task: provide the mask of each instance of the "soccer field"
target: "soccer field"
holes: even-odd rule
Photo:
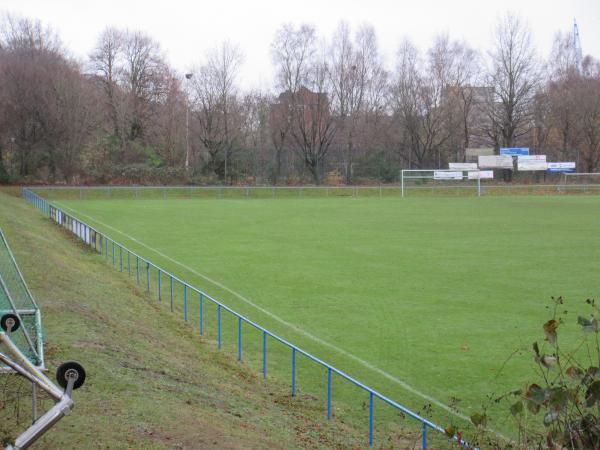
[[[440,406],[454,404],[461,415],[469,416],[486,401],[486,393],[503,393],[536,376],[528,352],[534,340],[543,340],[542,324],[548,317],[545,307],[553,296],[563,296],[574,321],[563,327],[575,331],[577,312],[586,311],[582,303],[600,292],[600,197],[546,197],[442,198],[373,198],[178,200],[52,200],[57,204],[135,251],[222,300],[226,304],[409,407],[417,409],[431,402],[433,418],[444,421],[453,416]],[[492,416],[491,426],[506,431],[506,425]],[[525,349],[524,355],[505,361],[517,349]]]

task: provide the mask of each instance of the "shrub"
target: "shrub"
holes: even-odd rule
[[[511,391],[500,397],[489,399],[493,403],[508,402],[508,413],[513,419],[519,434],[516,442],[499,444],[486,429],[488,418],[485,406],[482,411],[471,416],[471,421],[477,430],[471,441],[476,445],[486,442],[488,448],[519,448],[587,450],[600,449],[600,346],[598,320],[600,309],[593,298],[585,301],[590,311],[588,316],[578,316],[577,321],[579,335],[574,349],[564,349],[558,334],[567,322],[568,312],[565,308],[563,297],[552,298],[552,304],[548,307],[552,316],[542,324],[543,340],[532,342],[530,355],[540,377],[521,388]],[[448,427],[448,434],[456,434],[454,427]]]

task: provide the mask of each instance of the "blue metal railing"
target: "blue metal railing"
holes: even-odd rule
[[[23,187],[22,196],[57,224],[68,229],[110,262],[109,252],[112,256],[112,266],[123,272],[123,252],[127,252],[127,271],[131,275],[133,258],[135,261],[136,283],[141,284],[140,270],[146,270],[146,290],[150,292],[152,270],[156,274],[159,301],[163,300],[162,289],[163,277],[169,278],[170,310],[174,311],[174,285],[178,282],[184,293],[184,321],[189,319],[188,300],[189,292],[196,292],[199,300],[199,331],[202,336],[205,330],[205,300],[211,301],[217,308],[217,347],[222,349],[223,339],[222,311],[230,313],[237,321],[237,352],[238,360],[243,361],[243,337],[242,330],[243,324],[247,324],[262,333],[262,374],[265,379],[267,375],[267,336],[291,349],[291,394],[295,397],[297,386],[297,355],[302,355],[325,368],[327,373],[327,420],[332,418],[332,379],[333,373],[369,394],[369,411],[368,442],[371,447],[374,441],[374,401],[378,399],[406,415],[421,423],[422,450],[428,449],[428,428],[437,432],[445,434],[445,430],[441,427],[359,381],[349,375],[240,314],[203,291],[192,286],[171,273],[123,246],[106,235],[50,203],[29,189]],[[461,445],[468,448],[468,443],[460,440]],[[119,262],[115,261],[117,250],[119,255]]]

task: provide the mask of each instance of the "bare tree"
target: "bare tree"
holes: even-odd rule
[[[353,164],[356,157],[357,147],[361,145],[360,138],[361,126],[365,126],[368,121],[368,116],[380,112],[383,102],[383,98],[386,75],[378,53],[376,36],[373,28],[366,25],[360,28],[352,39],[350,27],[342,21],[333,37],[328,53],[328,67],[332,96],[332,111],[336,117],[338,129],[337,136],[340,144],[346,181],[351,182],[353,174]],[[376,125],[374,121],[370,121],[370,126]]]
[[[254,183],[258,182],[263,177],[272,177],[274,174],[269,172],[269,166],[271,162],[272,153],[269,123],[270,116],[271,96],[261,91],[252,91],[243,96],[241,112],[243,120],[242,126],[243,130],[243,139],[242,146],[245,151],[238,154],[238,163],[242,166],[242,170],[247,174],[247,179]]]
[[[228,179],[228,165],[241,140],[242,118],[239,109],[240,105],[237,78],[243,60],[243,56],[239,48],[228,43],[224,43],[209,53],[204,63],[194,70],[192,109],[198,125],[198,137],[209,155],[206,164],[206,169],[217,175],[227,183]]]
[[[292,150],[301,160],[315,183],[319,184],[322,180],[325,160],[335,134],[335,129],[327,92],[329,77],[329,71],[323,53],[318,54],[314,27],[307,25],[302,25],[296,29],[290,25],[284,25],[277,33],[272,47],[279,88],[284,90],[272,112],[272,128],[279,131],[279,140],[274,140],[274,144],[284,146],[287,141]]]
[[[293,148],[304,163],[316,184],[320,184],[322,180],[325,160],[336,132],[334,122],[330,112],[329,98],[326,91],[327,77],[327,66],[323,60],[312,65],[308,80],[308,88],[302,88],[295,94],[293,107],[291,133],[294,143]]]
[[[476,125],[482,119],[481,106],[485,99],[486,89],[477,85],[480,80],[479,63],[479,54],[465,43],[451,40],[447,33],[436,36],[433,46],[429,49],[428,56],[429,72],[436,81],[436,85],[441,91],[443,111],[446,115],[446,123],[449,128],[450,136],[447,146],[448,157],[452,156],[457,161],[462,161],[464,157],[464,149],[470,146],[472,140],[477,134]]]
[[[13,16],[4,15],[0,32],[0,47],[2,51],[2,64],[0,65],[4,103],[3,111],[13,150],[17,153],[18,167],[17,173],[21,176],[29,176],[38,169],[43,138],[40,121],[44,117],[43,106],[44,91],[49,88],[44,71],[59,60],[63,60],[60,42],[54,33],[39,22]]]
[[[182,86],[181,77],[170,71],[165,77],[164,94],[162,99],[154,104],[153,112],[147,119],[147,124],[145,134],[146,139],[153,144],[154,150],[158,157],[155,164],[163,164],[169,168],[183,167],[185,160],[185,133],[186,101]]]
[[[580,154],[577,155],[579,160],[583,163],[583,170],[589,172],[594,172],[600,169],[600,61],[595,60],[587,55],[583,62],[583,73],[581,77],[577,79],[575,90],[575,102],[577,106],[578,131],[581,137],[580,146]]]
[[[332,111],[337,116],[338,126],[338,134],[346,181],[350,181],[352,177],[353,150],[354,122],[359,104],[362,100],[362,93],[357,82],[358,77],[356,74],[357,68],[350,27],[346,22],[340,22],[328,50],[328,75],[330,79]]]
[[[130,116],[125,94],[120,87],[123,63],[122,58],[122,50],[125,38],[124,32],[111,27],[104,30],[100,36],[97,44],[90,56],[90,63],[91,69],[101,84],[105,95],[104,102],[110,118],[112,135],[118,140],[119,152],[124,152],[127,144],[127,130]]]
[[[132,116],[129,130],[129,140],[134,140],[141,137],[145,132],[145,125],[150,116],[154,114],[156,105],[163,101],[168,90],[169,74],[168,66],[164,61],[159,44],[148,36],[140,32],[126,32],[123,46],[123,67],[122,71],[123,83],[129,93],[132,109]]]
[[[132,144],[143,139],[151,119],[168,94],[171,79],[169,69],[163,58],[159,44],[148,36],[140,32],[107,28],[101,35],[95,48],[90,56],[90,64],[92,71],[103,87],[107,114],[110,119],[110,132],[118,143],[119,162],[127,162],[134,161],[140,157]]]
[[[529,28],[521,19],[514,15],[509,14],[503,18],[496,28],[495,34],[494,48],[490,54],[491,60],[491,67],[487,82],[493,89],[493,94],[490,98],[488,113],[490,120],[489,136],[499,136],[501,146],[512,147],[518,139],[531,131],[533,124],[533,100],[540,81],[539,67]]]
[[[536,117],[536,127],[545,129],[553,138],[546,141],[548,152],[564,160],[569,159],[578,160],[577,148],[579,148],[581,139],[579,113],[581,106],[576,97],[577,87],[581,85],[581,74],[578,65],[578,60],[574,48],[572,35],[568,34],[556,33],[552,50],[546,66],[546,77],[548,81],[540,90],[537,104],[542,103],[547,106],[548,112],[543,121]]]
[[[456,72],[452,67],[454,61],[447,52],[445,40],[437,43],[429,52],[426,64],[420,59],[418,50],[412,43],[405,41],[399,50],[396,77],[391,88],[392,106],[400,129],[399,136],[400,154],[409,167],[423,168],[427,165],[442,166],[442,158],[453,133],[451,123],[450,104],[446,100],[448,96],[448,87],[457,83]]]
[[[35,176],[53,181],[59,179],[71,181],[80,169],[82,148],[95,125],[92,97],[89,92],[91,87],[81,75],[79,65],[67,58],[58,38],[52,30],[43,27],[40,23],[21,18],[6,16],[0,29],[0,84],[4,101],[2,111],[4,132],[10,143],[11,150],[17,153],[18,167],[17,173],[21,176]]]
[[[283,25],[276,33],[271,49],[272,60],[276,68],[276,88],[285,95],[279,98],[276,106],[271,112],[271,137],[275,152],[275,164],[272,182],[277,183],[282,174],[283,166],[283,161],[286,156],[286,152],[292,144],[290,133],[292,126],[292,115],[287,103],[293,104],[297,93],[303,85],[307,84],[309,68],[316,52],[317,37],[314,27],[304,23],[297,28],[288,23]]]
[[[67,182],[74,182],[80,174],[83,163],[83,152],[94,131],[99,125],[99,112],[96,107],[93,84],[80,75],[79,68],[71,65],[61,65],[55,68],[55,72],[51,74],[47,72],[50,88],[46,93],[45,99],[46,113],[40,122],[44,137],[44,144],[49,155],[48,162],[51,181],[60,178]]]
[[[572,33],[568,33],[556,32],[549,60],[546,66],[547,72],[547,77],[552,80],[558,80],[570,78],[578,74],[579,72],[577,51],[575,49],[574,38]]]

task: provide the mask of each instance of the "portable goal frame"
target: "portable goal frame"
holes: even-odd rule
[[[81,365],[75,361],[69,361],[60,365],[57,370],[58,387],[44,374],[45,369],[41,313],[27,285],[4,235],[0,229],[0,375],[9,376],[21,376],[32,383],[32,425],[17,437],[14,443],[7,446],[6,450],[26,449],[73,409],[72,391],[82,386],[85,380],[85,371]],[[45,391],[56,404],[38,419],[37,414],[37,389]]]
[[[401,193],[403,198],[407,194],[407,190],[412,188],[406,185],[406,180],[433,180],[434,184],[437,181],[441,182],[454,183],[466,180],[475,182],[473,188],[476,188],[477,196],[481,196],[481,180],[480,175],[483,171],[479,169],[401,169]],[[434,173],[441,173],[448,173],[461,172],[461,179],[459,180],[450,178],[444,179],[436,178]],[[478,175],[475,181],[469,177],[469,173],[477,173]],[[444,188],[458,187],[451,184],[442,187]],[[422,173],[424,175],[415,175],[418,173]],[[460,187],[471,187],[469,186],[457,186]],[[436,188],[435,184],[431,187]]]

